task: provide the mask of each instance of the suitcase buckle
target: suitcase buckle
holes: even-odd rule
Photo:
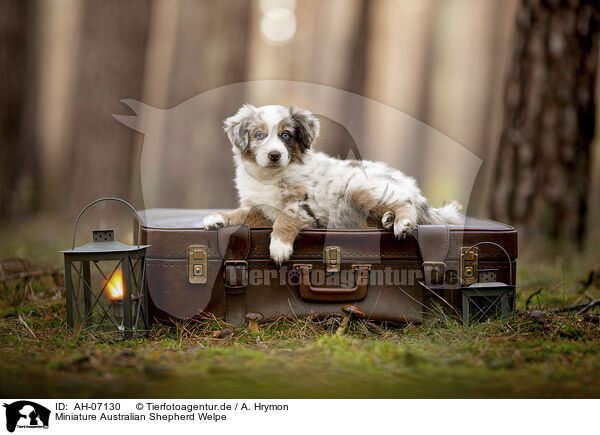
[[[462,281],[464,285],[470,285],[478,282],[478,265],[479,251],[478,247],[461,247],[461,275]]]
[[[192,245],[188,247],[188,280],[190,284],[203,284],[207,283],[207,279],[208,273],[207,268],[208,264],[207,263],[208,257],[206,245]]]
[[[337,246],[330,246],[325,248],[324,253],[324,261],[326,269],[326,272],[330,273],[335,272],[340,272],[341,268],[341,248]]]
[[[228,260],[224,262],[224,283],[227,294],[241,294],[248,284],[248,265],[247,261],[241,260]]]

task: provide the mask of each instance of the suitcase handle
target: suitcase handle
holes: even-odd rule
[[[310,279],[310,273],[312,269],[312,265],[308,264],[298,264],[293,266],[300,274],[299,288],[301,297],[306,300],[332,302],[354,301],[363,299],[366,296],[369,279],[369,271],[371,266],[367,264],[363,264],[353,265],[352,268],[355,272],[355,286],[351,288],[335,287],[316,287],[311,284]]]

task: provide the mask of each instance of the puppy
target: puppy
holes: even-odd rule
[[[382,163],[377,162],[336,159],[312,149],[319,134],[320,126],[318,119],[306,110],[292,106],[288,108],[275,105],[255,107],[246,103],[236,114],[224,120],[224,129],[231,143],[236,172],[235,183],[240,199],[240,208],[230,212],[215,212],[204,219],[204,228],[211,229],[229,225],[272,226],[269,255],[278,265],[289,259],[293,251],[293,243],[301,230],[307,228],[355,228],[376,227],[393,230],[396,238],[403,238],[419,224],[459,224],[465,221],[457,204],[452,203],[440,208],[431,208],[420,191],[414,179]]]

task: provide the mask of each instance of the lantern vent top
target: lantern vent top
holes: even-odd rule
[[[92,231],[93,237],[93,241],[96,242],[113,242],[114,240],[114,230],[94,230]]]

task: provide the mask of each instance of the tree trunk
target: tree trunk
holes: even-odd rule
[[[368,65],[369,30],[373,13],[373,4],[366,0],[351,3],[345,2],[340,6],[354,9],[356,28],[349,29],[352,33],[346,36],[349,47],[350,57],[345,61],[350,63],[341,65],[345,73],[339,78],[343,79],[337,86],[353,94],[366,95],[366,77]],[[345,159],[361,158],[361,151],[354,142],[344,125],[332,126],[333,122],[323,118],[322,123],[320,144],[327,144],[327,153]],[[363,124],[359,130],[364,137],[364,107],[354,107],[349,103],[351,96],[346,98],[342,98],[340,102],[345,108],[345,125],[354,124]],[[332,58],[335,48],[322,43],[322,49],[328,60]],[[322,59],[322,68],[332,67],[327,60]],[[314,46],[320,47],[319,39],[315,39]],[[361,136],[356,140],[363,140]]]
[[[597,65],[600,12],[600,4],[595,1],[537,0],[522,0],[517,11],[514,39],[505,92],[504,121],[496,167],[491,206],[491,213],[493,218],[518,225],[527,235],[538,234],[552,240],[569,240],[581,243],[584,233],[590,177],[590,146],[594,135],[595,105],[594,101]]]
[[[36,33],[34,28],[35,16],[35,7],[33,1],[17,0],[0,1],[0,214],[1,218],[20,216],[24,213],[33,211],[38,207],[39,179],[32,123],[35,116],[32,104],[36,88],[31,76],[35,59],[33,45]]]
[[[80,38],[78,47],[72,109],[72,123],[70,135],[70,163],[68,167],[66,193],[68,212],[80,210],[85,204],[101,196],[117,196],[129,200],[131,183],[133,160],[136,156],[134,144],[136,133],[115,120],[110,114],[123,112],[122,99],[141,99],[142,94],[149,15],[149,3],[143,0],[121,2],[117,0],[90,0],[83,3],[80,27]]]

